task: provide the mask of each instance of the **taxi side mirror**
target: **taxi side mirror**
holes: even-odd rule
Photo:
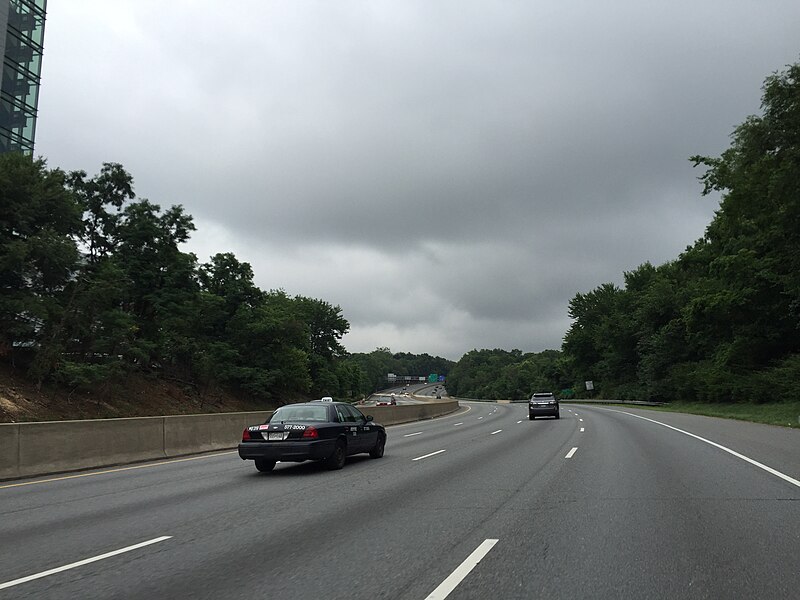
[[[366,415],[366,421],[369,422],[373,421],[373,416],[371,415]]]

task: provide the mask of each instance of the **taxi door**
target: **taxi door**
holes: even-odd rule
[[[353,413],[349,410],[349,406],[345,405],[336,405],[336,412],[340,423],[342,424],[344,432],[347,438],[348,454],[352,454],[361,451],[362,443],[359,433],[359,425]]]
[[[372,422],[366,420],[366,417],[357,409],[348,405],[346,407],[353,415],[356,421],[358,428],[359,445],[360,450],[365,452],[371,450],[375,445],[377,441],[378,429]]]

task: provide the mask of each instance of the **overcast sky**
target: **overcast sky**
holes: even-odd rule
[[[568,300],[605,282],[622,283],[622,273],[646,261],[659,264],[672,259],[705,232],[719,199],[702,196],[689,155],[722,153],[734,127],[759,110],[761,86],[766,75],[800,59],[800,4],[797,0],[587,1],[555,0],[496,1],[436,0],[357,1],[49,0],[35,151],[51,166],[97,173],[103,162],[120,162],[134,176],[136,193],[164,207],[182,203],[198,227],[187,247],[204,262],[215,253],[229,251],[252,265],[258,287],[319,298],[341,307],[352,328],[343,343],[353,353],[381,348],[457,358],[473,348],[518,348],[527,352],[559,347],[569,324]]]

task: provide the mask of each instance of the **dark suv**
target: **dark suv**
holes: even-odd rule
[[[548,415],[553,416],[558,420],[560,417],[559,404],[552,392],[542,392],[533,394],[528,403],[529,413],[529,420],[534,420],[536,416]]]

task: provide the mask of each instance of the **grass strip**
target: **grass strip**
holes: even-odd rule
[[[655,407],[625,404],[619,405],[663,412],[678,412],[733,419],[787,427],[800,428],[800,400],[792,402],[758,403],[735,403],[727,404],[692,402],[671,402],[667,405]]]

